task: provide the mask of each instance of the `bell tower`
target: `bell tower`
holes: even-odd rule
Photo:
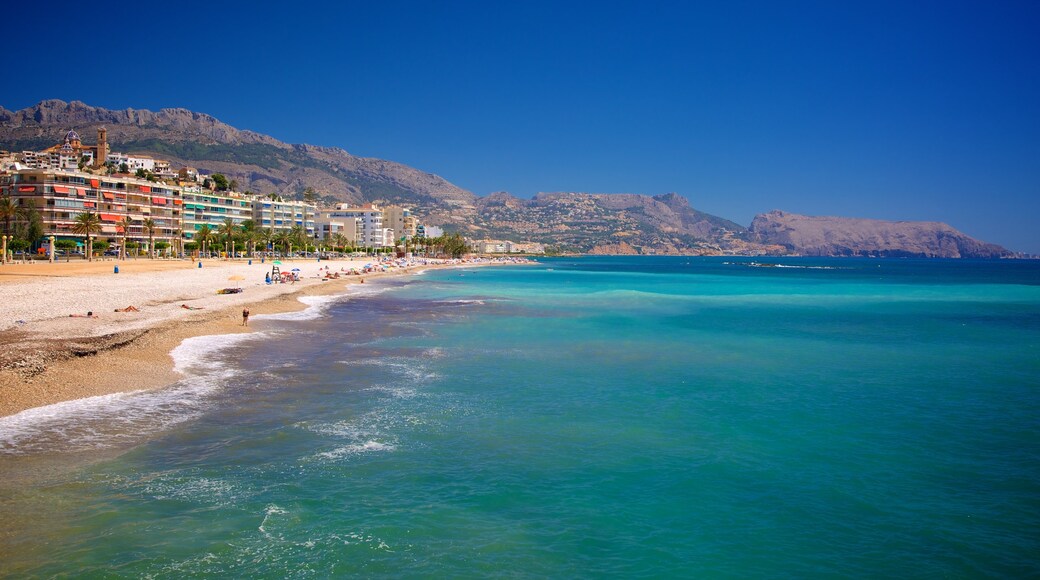
[[[97,153],[95,157],[95,167],[101,167],[106,163],[108,150],[107,137],[107,129],[104,127],[99,127],[97,131]]]

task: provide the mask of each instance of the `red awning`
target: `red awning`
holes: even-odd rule
[[[90,183],[93,188],[98,188],[100,185],[100,181],[97,179],[92,179],[91,178]]]
[[[35,192],[35,187],[33,186],[20,186],[17,191],[24,193]]]
[[[151,191],[151,187],[142,185],[140,186],[139,187],[140,191],[146,193],[150,193]]]
[[[154,197],[153,196],[152,201],[154,204],[165,205],[167,204],[167,199],[165,198],[158,197]]]
[[[109,200],[114,200],[114,194],[106,192],[102,192],[103,198]]]
[[[76,188],[77,195],[84,196],[86,195],[86,191],[85,188]]]
[[[57,193],[65,193],[65,194],[69,193],[69,188],[64,186],[59,186],[55,185],[54,187],[53,185],[53,190]]]
[[[176,205],[180,205],[182,204],[182,200],[180,199],[174,199],[173,202]]]
[[[114,214],[101,213],[100,216],[101,220],[105,221],[109,221],[116,222],[121,220],[122,216]]]
[[[95,206],[94,202],[89,201],[85,201],[84,203],[84,207],[91,208],[95,207]]]

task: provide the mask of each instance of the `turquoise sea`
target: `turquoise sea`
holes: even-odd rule
[[[173,354],[187,378],[166,390],[75,401],[0,420],[0,577],[200,577],[653,577],[1040,577],[1040,263],[1023,261],[582,257],[543,260],[535,265],[444,270],[364,285],[363,294],[312,300],[307,311],[257,320],[254,334],[190,339]]]

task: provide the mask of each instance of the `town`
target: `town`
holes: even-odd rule
[[[457,254],[469,251],[484,254],[543,254],[542,244],[492,240],[463,240],[460,235],[446,236],[441,228],[425,224],[408,208],[395,205],[320,205],[312,190],[304,193],[302,199],[284,199],[276,194],[251,194],[237,191],[237,183],[218,173],[204,174],[192,167],[172,168],[169,161],[110,151],[106,128],[97,128],[96,145],[86,145],[76,131],[68,131],[62,142],[41,151],[0,152],[0,219],[3,225],[3,260],[16,253],[23,258],[66,256],[131,256],[240,255],[257,251],[327,251],[375,253],[428,248],[435,240],[448,253]]]

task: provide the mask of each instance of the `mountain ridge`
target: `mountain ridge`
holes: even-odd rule
[[[501,191],[480,198],[437,175],[388,160],[356,156],[339,147],[287,143],[254,131],[237,129],[212,116],[182,108],[108,110],[80,102],[51,99],[15,112],[0,106],[0,144],[14,151],[38,150],[60,142],[68,130],[75,130],[89,141],[97,127],[106,126],[112,150],[150,155],[211,173],[221,173],[238,182],[242,190],[299,198],[307,188],[313,188],[325,202],[395,203],[412,207],[425,223],[479,238],[504,238],[542,242],[565,251],[600,253],[678,254],[767,254],[1003,257],[1011,253],[1001,247],[976,240],[940,222],[888,222],[850,218],[814,218],[776,211],[756,216],[749,227],[694,209],[687,198],[672,192],[655,196],[627,193],[544,192],[526,200]]]

